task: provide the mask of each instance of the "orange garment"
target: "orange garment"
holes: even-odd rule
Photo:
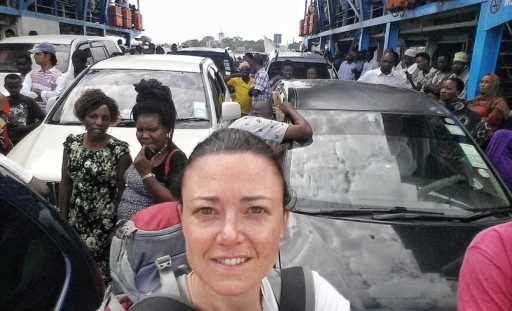
[[[504,98],[496,96],[488,97],[482,95],[478,96],[469,103],[471,109],[477,113],[485,121],[486,121],[493,131],[503,128],[505,122],[508,116],[510,110]]]
[[[5,153],[9,152],[12,148],[13,147],[12,143],[9,138],[8,131],[8,126],[4,125],[0,132],[0,150],[1,150]],[[7,117],[10,113],[10,103],[8,99],[4,97],[4,99],[3,103],[0,103],[0,117],[5,117],[5,120]]]

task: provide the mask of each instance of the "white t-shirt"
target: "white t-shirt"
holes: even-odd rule
[[[290,124],[260,117],[252,116],[245,116],[234,121],[229,127],[246,131],[251,133],[265,140],[280,143],[282,142],[287,129]]]
[[[383,74],[380,68],[376,68],[378,69],[371,70],[367,72],[357,80],[360,82],[375,84],[382,84],[386,85],[411,88],[412,87],[406,78],[403,74],[395,70],[391,70],[390,74],[387,75]]]
[[[4,168],[13,174],[17,176],[26,183],[28,184],[32,179],[33,178],[33,174],[29,171],[18,165],[18,164],[4,156],[3,154],[0,154],[0,166]]]
[[[341,295],[329,282],[319,275],[316,271],[312,271],[312,277],[314,285],[315,297],[315,310],[328,311],[341,311],[350,310],[350,302]],[[263,279],[261,288],[263,296],[262,301],[263,311],[278,311],[279,309],[269,281],[265,278]]]

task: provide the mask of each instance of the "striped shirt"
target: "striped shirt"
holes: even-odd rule
[[[46,72],[41,69],[37,70],[33,70],[27,74],[24,80],[22,89],[20,93],[31,98],[35,99],[39,96],[32,90],[35,89],[40,89],[42,102],[37,102],[45,112],[46,103],[49,98],[57,96],[62,92],[65,86],[65,81],[61,78],[62,74],[56,67],[53,67]]]
[[[261,92],[256,96],[254,96],[252,101],[253,103],[258,102],[270,102],[271,97],[271,93],[268,74],[263,67],[261,69],[257,71],[255,78],[254,85],[254,89],[258,90]]]

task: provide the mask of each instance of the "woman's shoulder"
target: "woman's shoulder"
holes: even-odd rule
[[[82,134],[72,134],[68,135],[64,143],[65,148],[66,147],[69,146],[73,144],[82,144],[84,136],[83,132]]]
[[[113,136],[111,136],[109,142],[110,145],[117,149],[120,149],[124,151],[129,151],[129,145],[128,143]]]

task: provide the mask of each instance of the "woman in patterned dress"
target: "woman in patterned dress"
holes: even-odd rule
[[[70,134],[64,143],[64,148],[59,200],[60,209],[84,241],[102,270],[105,279],[108,280],[110,276],[108,266],[110,242],[110,237],[115,228],[115,212],[120,195],[124,188],[124,173],[132,161],[127,143],[117,139],[107,134],[107,130],[118,118],[120,113],[116,102],[98,89],[92,89],[85,92],[76,102],[74,108],[74,113],[85,127],[86,133],[76,135]]]

